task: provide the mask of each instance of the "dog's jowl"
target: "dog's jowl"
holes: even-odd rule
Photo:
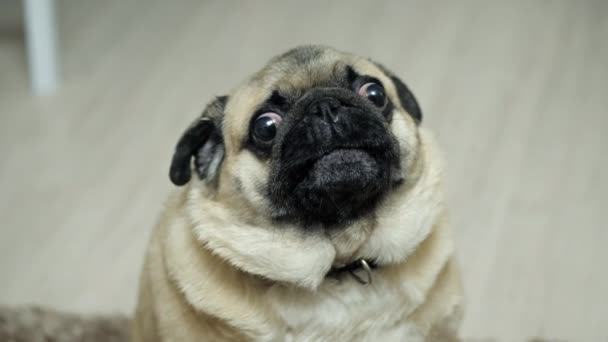
[[[137,341],[456,341],[463,303],[459,275],[453,256],[453,246],[446,220],[442,184],[442,163],[431,134],[422,127],[422,112],[414,95],[399,77],[373,60],[321,46],[298,47],[276,57],[230,93],[213,99],[177,140],[170,167],[170,180],[176,185],[151,239],[141,279],[139,302],[131,336]]]

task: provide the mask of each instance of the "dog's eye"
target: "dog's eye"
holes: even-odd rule
[[[263,143],[267,143],[273,140],[276,135],[278,126],[282,120],[280,115],[276,113],[272,112],[268,112],[262,114],[254,121],[252,129],[252,135],[255,141]]]
[[[364,84],[359,88],[358,93],[361,96],[365,97],[371,101],[374,105],[381,109],[385,107],[387,103],[387,98],[383,86],[377,83],[373,82],[369,82]]]

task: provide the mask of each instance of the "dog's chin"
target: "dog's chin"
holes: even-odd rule
[[[293,211],[300,221],[308,225],[321,225],[325,227],[335,227],[358,218],[370,212],[380,201],[390,186],[390,175],[385,171],[388,169],[367,152],[357,149],[336,149],[322,156],[314,162],[302,180],[295,187],[293,193],[295,207]]]
[[[299,184],[298,188],[303,187],[318,192],[325,192],[348,195],[356,192],[352,190],[362,191],[374,187],[374,181],[378,178],[379,168],[377,162],[367,153],[361,150],[353,149],[338,149],[326,154],[318,159],[313,165],[304,180]]]

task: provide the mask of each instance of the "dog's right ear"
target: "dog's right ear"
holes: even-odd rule
[[[184,185],[189,182],[191,178],[192,158],[195,157],[195,169],[198,175],[202,179],[207,179],[214,178],[224,157],[224,147],[222,133],[222,125],[224,110],[228,97],[226,96],[220,96],[210,103],[199,118],[189,126],[177,143],[170,167],[169,177],[173,184],[180,186]]]

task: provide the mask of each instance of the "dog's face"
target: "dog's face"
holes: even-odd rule
[[[372,214],[384,198],[403,183],[408,174],[406,159],[416,146],[417,125],[421,119],[421,113],[414,97],[400,80],[372,61],[323,47],[311,46],[297,48],[277,57],[230,95],[216,99],[206,110],[201,119],[192,125],[178,144],[171,169],[171,180],[180,186],[189,180],[190,160],[193,155],[198,176],[217,181],[218,191],[232,198],[243,196],[248,205],[274,221],[295,223],[305,228],[339,228]]]
[[[244,270],[268,278],[316,287],[333,265],[342,265],[358,257],[370,258],[381,263],[394,263],[405,258],[428,233],[440,206],[436,189],[438,175],[427,171],[437,169],[431,162],[424,131],[418,128],[422,115],[415,98],[402,81],[374,61],[324,47],[308,46],[294,49],[271,60],[266,66],[227,95],[216,98],[186,131],[177,144],[170,171],[170,179],[177,185],[188,184],[188,205],[198,238],[217,254]],[[191,181],[192,167],[199,179]]]

